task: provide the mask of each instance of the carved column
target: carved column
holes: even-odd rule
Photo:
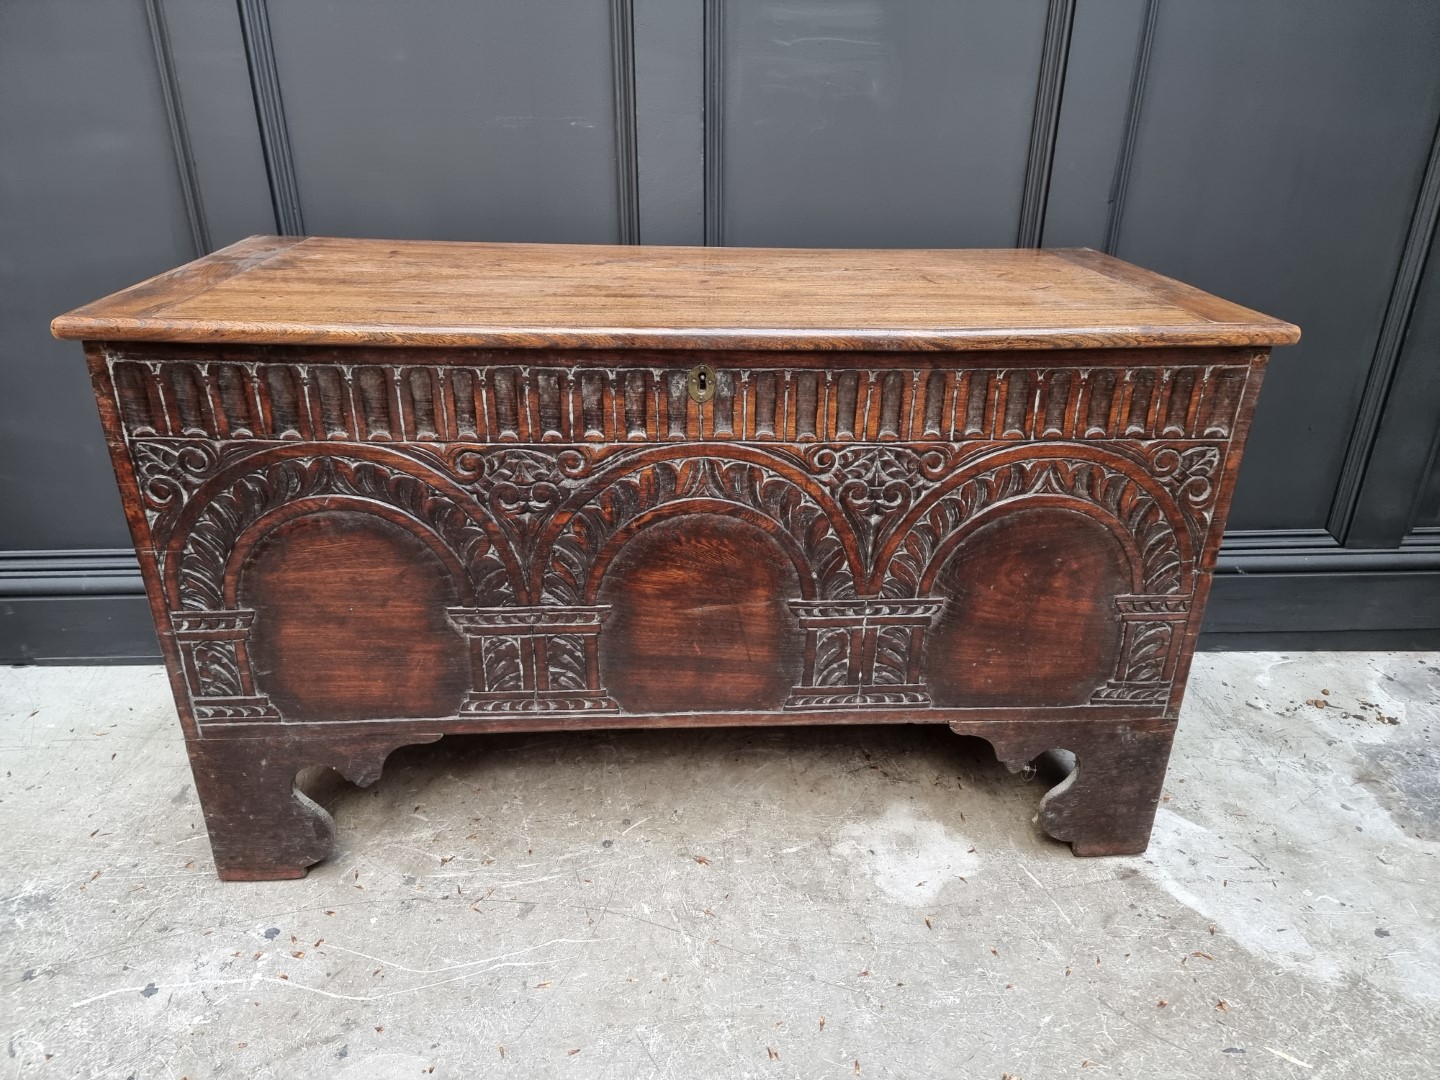
[[[196,721],[200,724],[279,722],[281,717],[266,695],[256,691],[248,657],[248,640],[256,613],[248,608],[204,611],[179,611],[171,614],[171,625],[181,656]]]
[[[453,607],[446,610],[452,624],[468,638],[471,652],[472,686],[459,708],[462,717],[517,712],[575,712],[618,711],[618,704],[603,691],[599,680],[597,640],[603,618],[610,608],[603,606],[541,606],[498,608]]]
[[[1165,704],[1169,699],[1183,625],[1189,617],[1191,598],[1171,595],[1130,595],[1115,598],[1122,625],[1122,641],[1114,677],[1092,695],[1091,702],[1095,704]]]
[[[806,635],[804,667],[800,684],[792,692],[784,707],[789,710],[873,707],[904,705],[928,706],[932,703],[921,672],[925,633],[946,605],[944,598],[876,599],[790,601],[790,606]]]

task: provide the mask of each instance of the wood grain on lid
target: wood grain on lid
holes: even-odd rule
[[[1284,345],[1299,340],[1298,328],[1092,250],[830,250],[465,243],[256,236],[61,316],[51,324],[56,337],[86,340],[558,348],[680,348],[932,350]]]

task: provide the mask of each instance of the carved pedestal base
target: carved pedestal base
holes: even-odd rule
[[[470,642],[473,689],[467,693],[459,708],[460,717],[482,717],[504,714],[571,712],[617,712],[620,706],[599,686],[596,640],[608,607],[602,605],[493,608],[449,608],[448,619]]]
[[[1048,750],[1064,749],[1076,754],[1076,768],[1043,798],[1038,812],[1040,826],[1050,837],[1071,843],[1075,856],[1136,855],[1145,852],[1163,784],[1175,726],[1174,720],[1120,722],[984,721],[951,723],[952,731],[986,739],[994,746],[998,759],[1017,772]]]
[[[927,598],[872,598],[833,600],[791,600],[789,607],[807,637],[801,685],[795,687],[784,706],[788,710],[810,710],[930,706],[930,691],[920,678],[926,632],[946,605],[945,599]]]

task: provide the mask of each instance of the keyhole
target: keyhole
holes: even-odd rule
[[[709,400],[714,396],[716,386],[714,370],[706,365],[701,365],[692,369],[688,377],[688,392],[691,399],[698,403],[703,403]]]

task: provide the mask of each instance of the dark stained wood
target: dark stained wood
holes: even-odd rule
[[[758,527],[732,518],[697,513],[649,526],[630,540],[605,575],[599,599],[610,607],[599,652],[601,680],[625,711],[651,713],[780,709],[799,676],[804,639],[789,613],[787,601],[800,598],[796,574],[784,551]]]
[[[351,508],[310,513],[269,529],[244,559],[237,606],[267,613],[254,627],[248,650],[257,692],[267,694],[286,718],[304,722],[453,715],[467,689],[465,641],[447,620],[446,610],[459,602],[455,587],[443,561],[409,530],[383,517]]]
[[[86,343],[97,398],[223,877],[296,876],[329,850],[331,823],[292,787],[299,769],[322,764],[370,780],[391,748],[456,732],[802,723],[942,723],[987,738],[1014,769],[1052,748],[1074,751],[1080,768],[1042,804],[1040,825],[1082,854],[1134,853],[1145,847],[1267,349],[1294,329],[1094,253],[719,252],[403,244],[383,260],[374,242],[258,240],[61,321],[61,332],[129,335]],[[398,321],[382,333],[350,319],[365,305]],[[548,323],[517,331],[516,312]]]
[[[577,348],[944,349],[1274,345],[1298,340],[1297,328],[1095,252],[1034,250],[827,250],[499,244],[253,237],[239,244],[55,319],[52,328],[57,337],[108,340],[312,344]]]
[[[362,788],[378,779],[386,757],[400,746],[434,742],[441,733],[406,730],[403,735],[383,734],[342,737],[319,736],[190,740],[187,744],[198,797],[202,805],[218,875],[225,880],[272,880],[303,877],[310,866],[331,854],[336,827],[330,814],[298,789],[295,778],[302,770],[320,765],[331,768]]]
[[[1076,856],[1130,855],[1143,853],[1147,848],[1175,730],[1173,718],[1121,723],[1023,720],[956,722],[950,725],[958,734],[978,736],[992,743],[1000,760],[1017,772],[1051,748],[1069,748],[1076,754],[1076,768],[1042,798],[1038,818],[1045,833],[1058,840],[1069,841]]]
[[[1045,706],[1086,704],[1114,669],[1122,636],[1113,612],[1113,598],[1130,592],[1125,553],[1108,529],[1076,508],[1042,508],[1019,510],[989,522],[964,539],[950,559],[934,590],[949,601],[930,634],[925,670],[935,703],[948,706]]]

